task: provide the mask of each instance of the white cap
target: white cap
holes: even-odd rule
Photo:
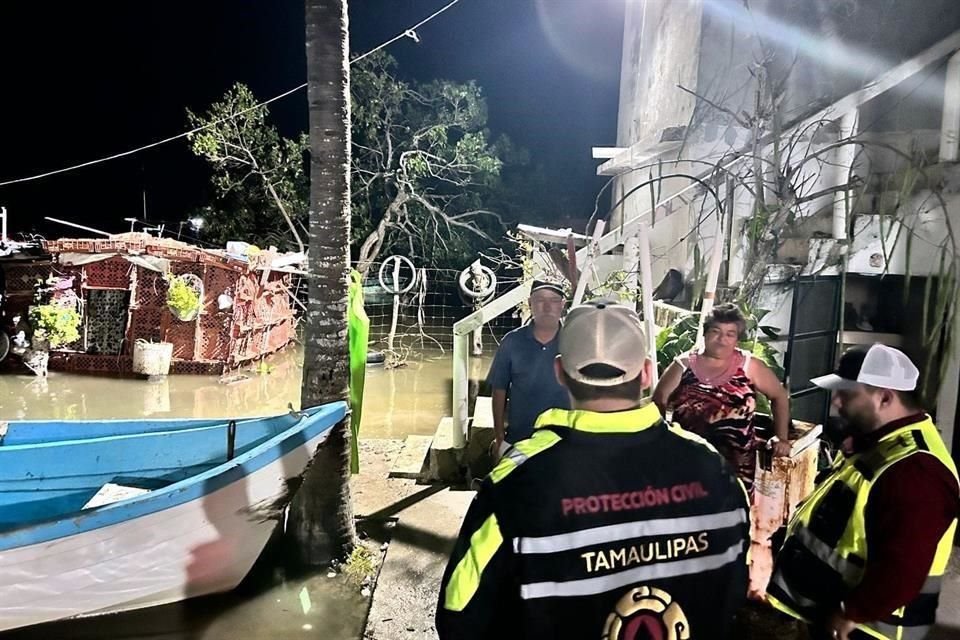
[[[830,390],[849,389],[860,383],[880,388],[902,391],[912,391],[916,389],[920,371],[901,350],[877,343],[868,348],[854,347],[845,352],[841,358],[835,373],[812,379],[811,383],[821,388]]]
[[[569,312],[560,332],[558,349],[564,371],[572,379],[592,386],[603,387],[612,386],[635,379],[643,370],[647,355],[647,344],[641,321],[635,310],[614,301],[601,299],[577,306]],[[593,373],[595,365],[604,365],[607,375]]]

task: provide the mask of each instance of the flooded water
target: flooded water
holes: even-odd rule
[[[0,375],[0,420],[37,419],[97,419],[155,417],[183,418],[242,417],[285,412],[290,404],[299,406],[302,354],[299,349],[290,348],[266,360],[264,365],[241,370],[236,380],[225,384],[216,376],[172,376],[155,382],[139,379],[110,378],[53,372],[45,379],[27,375]],[[373,438],[401,438],[411,434],[428,435],[433,433],[441,417],[450,413],[451,361],[449,351],[431,350],[412,355],[405,367],[387,370],[380,366],[368,367],[360,437]],[[478,378],[486,373],[488,358],[474,358],[473,375]]]
[[[343,577],[328,578],[325,571],[312,575],[287,578],[275,554],[267,554],[240,588],[233,593],[105,618],[63,622],[0,634],[0,640],[206,640],[323,638],[327,640],[354,640],[362,634],[368,603]],[[293,347],[266,360],[265,365],[240,372],[241,378],[225,384],[218,377],[174,376],[158,381],[98,377],[51,372],[46,379],[23,375],[0,375],[0,420],[37,419],[97,419],[153,417],[241,417],[284,412],[290,404],[299,405],[302,353]],[[451,355],[438,349],[413,355],[404,367],[386,370],[381,366],[368,367],[360,438],[402,438],[410,434],[433,434],[441,417],[450,413]],[[489,358],[474,358],[470,377],[481,378],[489,365]]]
[[[362,635],[369,601],[343,575],[328,579],[326,570],[309,575],[287,578],[279,568],[279,559],[267,556],[254,569],[242,585],[232,593],[195,599],[175,604],[111,616],[51,623],[0,634],[0,640],[295,640],[303,639],[356,640]]]

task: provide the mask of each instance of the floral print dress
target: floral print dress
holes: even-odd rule
[[[750,354],[739,349],[733,353],[729,366],[721,374],[711,377],[707,376],[698,365],[700,354],[693,352],[676,360],[683,369],[680,382],[670,397],[669,403],[673,410],[673,421],[710,442],[736,470],[748,489],[752,488],[758,439],[755,430],[754,418],[756,411],[756,390],[747,373],[750,361]]]

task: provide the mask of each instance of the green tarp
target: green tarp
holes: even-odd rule
[[[351,422],[351,473],[359,473],[358,437],[362,413],[362,405],[368,347],[369,319],[364,309],[364,305],[361,274],[355,270],[350,273],[350,282],[348,292],[348,336],[350,363],[350,390]]]

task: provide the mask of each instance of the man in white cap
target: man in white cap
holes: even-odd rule
[[[440,640],[606,638],[610,640],[708,638],[725,639],[736,608],[745,600],[747,585],[748,516],[746,494],[731,467],[702,439],[664,422],[655,403],[641,404],[641,392],[651,384],[651,366],[641,322],[634,309],[611,302],[598,301],[572,309],[560,331],[555,375],[571,395],[573,410],[552,409],[540,414],[532,437],[513,445],[483,483],[466,517],[442,583],[436,622]]]
[[[930,417],[921,410],[916,394],[919,372],[907,356],[899,350],[876,343],[869,348],[852,348],[841,357],[836,373],[811,380],[816,385],[834,392],[834,403],[853,435],[853,453],[837,462],[835,469],[803,504],[791,520],[768,591],[770,602],[778,609],[809,624],[815,638],[859,638],[924,639],[935,621],[941,581],[951,552],[960,504],[957,468]]]

